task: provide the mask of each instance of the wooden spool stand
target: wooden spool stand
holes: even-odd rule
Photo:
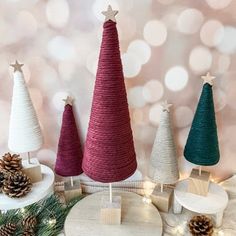
[[[159,210],[163,212],[168,212],[171,206],[172,201],[173,197],[173,189],[169,188],[170,187],[165,187],[165,190],[163,185],[161,188],[160,186],[156,186],[153,191],[151,195],[151,198],[152,202],[158,209]]]
[[[101,212],[100,219],[102,224],[118,225],[121,224],[121,196],[114,196],[111,203],[108,196],[103,196],[102,199],[101,208]]]
[[[112,183],[109,183],[109,197],[104,195],[103,197],[102,195],[101,207],[100,220],[102,224],[112,225],[121,224],[121,196],[117,196],[113,197],[112,190]]]
[[[209,188],[210,178],[210,174],[209,172],[196,169],[192,169],[192,171],[188,179],[188,192],[199,195],[203,196],[207,196]]]
[[[41,166],[37,158],[32,158],[31,157],[30,162],[27,160],[23,160],[22,163],[23,167],[22,172],[25,174],[30,178],[32,183],[36,183],[42,181],[43,177],[42,175]]]
[[[66,202],[68,202],[74,198],[75,198],[82,195],[82,190],[80,182],[80,180],[75,180],[71,179],[71,181],[68,181],[64,183],[64,194]]]

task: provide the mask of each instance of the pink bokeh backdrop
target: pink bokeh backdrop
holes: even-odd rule
[[[0,149],[2,154],[8,151],[7,142],[12,90],[12,71],[8,66],[16,59],[25,64],[23,68],[25,76],[44,134],[44,146],[34,154],[44,163],[53,166],[55,161],[62,114],[64,106],[62,99],[68,94],[75,98],[75,110],[82,142],[85,140],[90,112],[95,75],[102,32],[103,16],[100,12],[107,8],[108,3],[120,11],[117,18],[123,66],[126,83],[131,118],[139,169],[143,174],[143,179],[147,177],[150,154],[156,131],[158,127],[161,100],[165,99],[174,104],[172,110],[174,132],[177,146],[180,171],[182,177],[187,176],[193,166],[184,159],[183,150],[202,86],[201,75],[209,71],[217,77],[214,86],[214,93],[221,157],[219,164],[209,168],[215,180],[224,179],[236,172],[235,144],[236,134],[236,80],[236,60],[236,20],[235,16],[236,0],[144,0],[140,1],[130,0],[86,0],[50,0],[46,1],[34,0],[1,0],[0,5]]]

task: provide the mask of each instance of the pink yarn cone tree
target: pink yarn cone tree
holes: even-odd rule
[[[88,130],[85,147],[83,163],[82,167],[86,175],[96,181],[108,183],[124,180],[133,174],[137,167],[136,156],[134,148],[132,132],[130,122],[126,91],[120,55],[118,36],[115,19],[114,15],[118,12],[108,8],[109,11],[102,13],[107,16],[103,28],[104,28],[95,85],[89,125]]]
[[[62,124],[61,129],[59,141],[58,148],[56,163],[55,167],[55,171],[58,175],[66,177],[70,177],[78,175],[82,173],[83,172],[82,167],[82,160],[83,156],[79,137],[75,120],[73,112],[72,103],[72,99],[68,96],[66,100],[65,98],[65,108],[63,114]]]

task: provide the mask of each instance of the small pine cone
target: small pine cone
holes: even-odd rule
[[[0,170],[3,172],[9,173],[13,173],[22,169],[22,159],[18,157],[20,156],[16,154],[11,155],[10,153],[6,153],[0,161]]]
[[[35,236],[35,233],[33,229],[25,229],[23,232],[22,236]]]
[[[0,227],[0,236],[10,236],[14,235],[14,233],[16,230],[16,225],[11,223],[7,223],[9,224],[6,224]]]
[[[5,178],[4,173],[0,172],[0,194],[2,191],[3,183]]]
[[[212,220],[208,217],[204,215],[199,215],[201,216],[195,216],[191,219],[189,223],[189,227],[190,233],[194,236],[212,236],[213,234],[213,225]]]
[[[22,224],[25,229],[33,229],[35,228],[37,224],[37,220],[35,216],[34,215],[30,215],[26,217],[23,219],[23,220]]]
[[[30,178],[26,175],[21,172],[17,172],[13,174],[10,174],[4,181],[2,191],[7,195],[12,198],[18,198],[22,197],[26,195],[30,192],[32,185]]]

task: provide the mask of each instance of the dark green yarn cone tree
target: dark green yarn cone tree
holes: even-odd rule
[[[213,96],[212,87],[213,83],[212,80],[216,77],[212,77],[209,73],[201,78],[204,79],[204,83],[202,91],[196,111],[194,117],[185,148],[184,153],[186,160],[197,165],[204,166],[209,166],[217,164],[219,160],[220,156],[218,143],[217,128],[215,118],[215,114]]]

